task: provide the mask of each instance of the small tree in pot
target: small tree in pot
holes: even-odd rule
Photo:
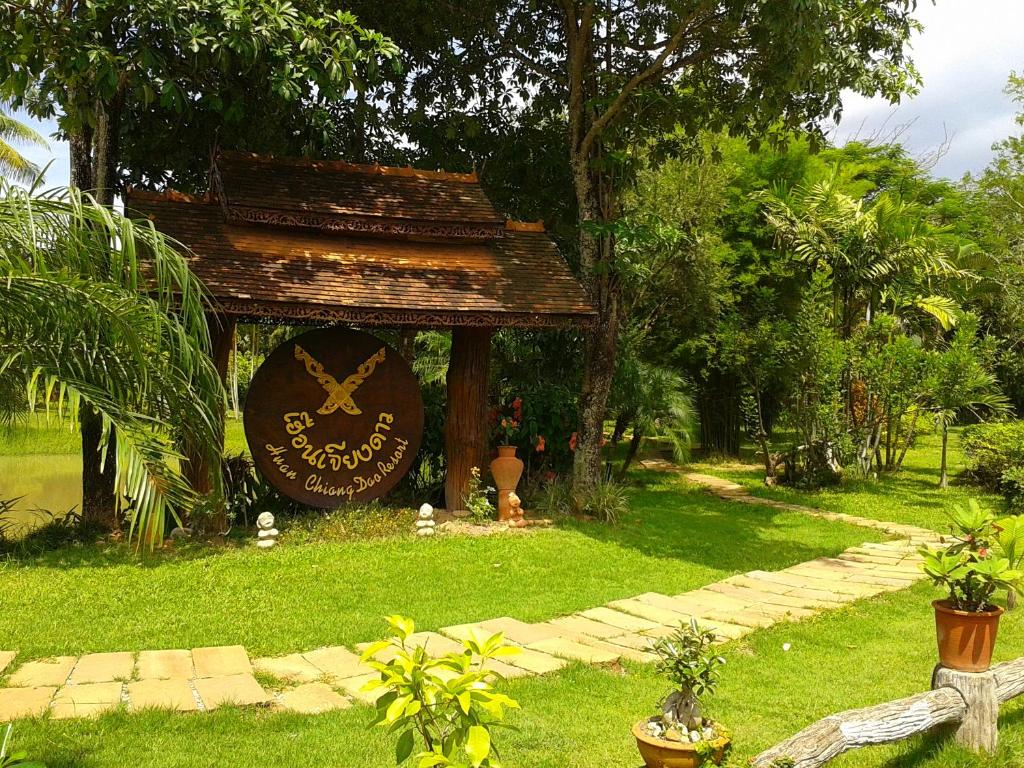
[[[702,702],[712,695],[717,685],[719,670],[726,660],[712,650],[716,637],[712,630],[702,628],[692,618],[689,626],[683,625],[672,635],[657,640],[650,648],[658,657],[655,668],[673,683],[673,691],[661,702],[661,714],[636,724],[632,730],[647,768],[699,766],[709,759],[718,765],[730,744],[729,734],[721,725],[705,717]]]
[[[922,568],[935,584],[944,587],[949,593],[949,599],[934,601],[940,662],[944,666],[966,672],[981,672],[989,669],[1002,609],[994,603],[995,594],[1002,591],[1013,592],[1021,582],[1022,574],[1006,555],[1021,550],[1018,534],[1024,536],[1024,528],[1015,526],[1011,529],[1001,525],[975,501],[971,500],[967,508],[957,508],[952,515],[953,533],[948,547],[937,552],[924,547],[919,551],[924,559]]]

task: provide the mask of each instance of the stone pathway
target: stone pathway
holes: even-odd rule
[[[476,628],[486,632],[504,632],[508,642],[522,647],[522,653],[490,665],[505,678],[547,674],[573,662],[608,664],[624,659],[640,662],[654,661],[648,644],[692,618],[714,629],[722,643],[782,621],[796,621],[855,600],[905,588],[922,577],[915,545],[907,541],[854,546],[835,558],[820,558],[776,572],[751,571],[676,596],[648,592],[545,622],[529,623],[506,617],[446,627],[437,632],[418,632],[412,640],[438,654],[463,651],[458,641]],[[56,718],[93,716],[124,705],[131,711],[153,707],[184,711],[208,711],[224,705],[258,705],[305,713],[316,713],[351,706],[353,700],[371,704],[375,697],[360,690],[376,674],[359,660],[362,644],[353,649],[337,646],[288,655],[251,660],[242,646],[89,654],[27,661],[14,669],[0,688],[0,722],[44,715]],[[15,658],[14,652],[0,652],[0,680]]]
[[[766,505],[884,531],[902,539],[851,547],[834,558],[823,557],[778,571],[750,571],[675,596],[650,591],[546,622],[528,623],[507,616],[416,633],[411,640],[439,655],[464,650],[459,641],[475,629],[488,633],[503,632],[507,641],[522,648],[521,653],[489,665],[506,678],[548,674],[572,662],[609,665],[623,659],[644,663],[653,661],[649,643],[693,618],[714,630],[722,643],[783,621],[797,621],[853,601],[904,588],[923,578],[917,547],[939,541],[937,533],[920,528],[877,521],[754,497],[738,485],[709,475],[687,474],[686,478],[729,500]],[[349,707],[355,702],[372,703],[378,695],[362,692],[363,685],[377,675],[359,659],[365,643],[351,649],[339,646],[252,660],[242,646],[104,653],[31,660],[15,666],[16,652],[0,651],[0,723],[27,717],[92,717],[122,706],[130,710],[160,708],[187,712],[212,710],[224,705],[262,706],[303,713],[316,713]]]

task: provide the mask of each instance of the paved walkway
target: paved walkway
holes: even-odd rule
[[[907,587],[922,578],[916,547],[938,540],[935,532],[750,497],[740,486],[706,475],[686,475],[726,499],[805,512],[820,517],[883,530],[903,539],[851,547],[835,558],[820,558],[775,572],[751,571],[678,595],[647,592],[546,622],[528,623],[507,616],[415,634],[412,640],[439,655],[464,650],[458,641],[475,628],[488,632],[503,631],[508,642],[522,647],[522,653],[491,663],[494,670],[509,678],[550,673],[572,662],[608,664],[624,659],[648,663],[655,658],[646,650],[653,639],[669,633],[692,617],[714,629],[722,643],[779,622],[799,620],[852,601]],[[123,706],[131,710],[155,707],[183,711],[209,711],[225,705],[264,706],[308,714],[348,707],[355,702],[372,703],[374,697],[360,690],[376,674],[360,660],[363,643],[352,649],[337,645],[278,657],[250,659],[243,646],[105,653],[50,658],[15,664],[17,653],[0,651],[0,723],[24,717],[89,717]]]

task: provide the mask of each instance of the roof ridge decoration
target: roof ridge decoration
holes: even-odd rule
[[[285,157],[229,150],[220,150],[218,156],[229,160],[234,159],[246,160],[260,164],[269,164],[287,167],[301,167],[340,172],[384,176],[415,178],[477,184],[479,180],[475,170],[469,173],[438,170],[417,169],[410,166],[388,166],[377,164],[360,164],[339,160],[319,160],[308,158]]]
[[[527,232],[542,233],[546,232],[545,225],[543,219],[532,222],[507,219],[505,226],[506,231],[519,232]]]

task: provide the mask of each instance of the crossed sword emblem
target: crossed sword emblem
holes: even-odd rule
[[[350,375],[339,384],[335,378],[327,373],[323,365],[297,344],[294,349],[295,358],[304,363],[308,373],[315,378],[329,395],[317,412],[322,415],[328,415],[339,409],[350,415],[360,415],[362,412],[354,402],[352,395],[373,372],[378,364],[384,362],[386,349],[384,346],[358,366],[356,372]]]

